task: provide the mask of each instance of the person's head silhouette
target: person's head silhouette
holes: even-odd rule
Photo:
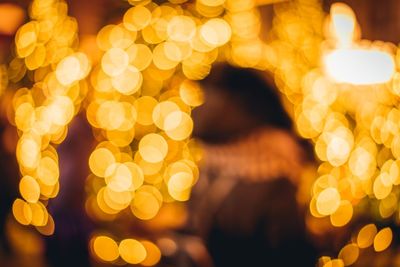
[[[292,127],[292,123],[290,118],[286,112],[279,97],[278,92],[271,77],[267,73],[248,68],[240,68],[232,66],[226,63],[219,63],[214,66],[209,76],[200,82],[205,94],[205,103],[193,111],[194,127],[194,136],[199,138],[206,142],[214,143],[228,140],[249,132],[256,128],[267,126],[291,131]]]

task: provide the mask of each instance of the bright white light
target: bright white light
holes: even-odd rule
[[[348,5],[341,3],[334,3],[331,7],[331,30],[337,41],[337,47],[350,47],[354,40],[355,36],[355,32],[357,24],[355,15],[352,9]]]
[[[337,49],[325,55],[324,60],[326,72],[329,76],[337,82],[358,85],[366,85],[384,83],[390,81],[395,71],[395,63],[392,55],[382,51],[374,50],[352,49]]]

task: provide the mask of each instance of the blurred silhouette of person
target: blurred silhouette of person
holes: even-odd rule
[[[266,73],[252,69],[234,67],[225,63],[219,63],[214,66],[209,76],[199,82],[204,90],[205,101],[203,105],[193,110],[194,130],[193,134],[202,142],[204,149],[204,161],[201,167],[201,177],[192,194],[190,224],[194,226],[192,231],[202,237],[215,267],[240,266],[315,266],[317,254],[306,233],[304,219],[305,210],[297,202],[296,195],[303,167],[312,162],[313,156],[309,146],[296,135],[292,127],[292,122],[281,102],[275,84]]]

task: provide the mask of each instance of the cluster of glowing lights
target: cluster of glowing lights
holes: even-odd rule
[[[273,33],[277,35],[270,45],[273,53],[269,54],[278,86],[292,104],[297,128],[301,136],[313,140],[316,155],[321,162],[318,168],[317,177],[311,186],[312,197],[309,203],[311,217],[307,218],[307,226],[315,235],[324,235],[331,225],[335,227],[343,227],[360,214],[367,214],[375,221],[392,221],[398,218],[398,204],[399,196],[397,187],[400,183],[399,137],[400,133],[398,123],[400,114],[396,100],[399,95],[399,74],[395,71],[398,64],[398,49],[393,44],[376,41],[359,40],[361,35],[354,13],[347,5],[339,3],[332,5],[331,14],[325,28],[327,38],[323,41],[323,33],[316,29],[323,29],[324,16],[317,1],[295,1],[275,8],[276,15]],[[318,266],[349,266],[356,262],[362,250],[372,246],[377,253],[388,248],[392,242],[393,236],[391,228],[385,227],[378,229],[375,224],[368,224],[355,233],[350,243],[343,247],[336,258],[325,256],[320,258]],[[294,26],[309,34],[299,36],[290,31]],[[371,212],[369,205],[376,205],[377,213]],[[314,217],[325,223],[316,223]],[[302,194],[310,194],[308,190]]]
[[[31,20],[18,30],[15,40],[15,58],[6,66],[0,66],[0,93],[8,84],[27,79],[32,83],[31,88],[21,88],[16,92],[12,102],[13,110],[11,122],[18,128],[19,138],[16,154],[22,176],[19,186],[21,197],[13,203],[13,215],[20,224],[34,226],[42,233],[48,235],[54,232],[54,222],[46,207],[49,199],[56,197],[59,189],[59,169],[56,148],[66,137],[69,124],[85,99],[86,115],[98,143],[88,161],[92,173],[88,178],[89,192],[86,203],[87,214],[98,220],[111,221],[129,212],[142,221],[156,218],[165,202],[186,201],[190,196],[191,187],[196,183],[199,173],[196,163],[200,156],[190,136],[193,128],[191,109],[202,104],[203,96],[199,87],[192,80],[202,79],[209,73],[212,63],[220,58],[241,66],[272,70],[279,88],[293,105],[293,111],[299,133],[315,142],[315,153],[321,161],[317,178],[313,184],[310,211],[313,217],[329,219],[332,226],[341,227],[349,223],[364,199],[377,203],[380,219],[397,217],[399,194],[395,187],[400,184],[400,112],[394,99],[400,95],[400,75],[396,70],[398,49],[390,43],[359,41],[360,33],[353,11],[343,4],[333,4],[326,41],[321,32],[324,16],[318,1],[300,0],[276,5],[271,42],[265,43],[259,39],[260,15],[253,0],[198,0],[194,2],[175,0],[160,5],[148,0],[128,0],[131,5],[118,23],[103,27],[97,35],[97,45],[102,51],[101,59],[93,68],[85,54],[77,52],[77,22],[67,15],[66,2],[54,0],[33,0],[30,12]],[[118,243],[108,236],[95,236],[91,242],[92,253],[100,260],[117,264],[127,263],[151,266],[156,264],[161,256],[157,246],[148,241],[125,239]],[[348,266],[357,261],[361,250],[372,246],[378,252],[389,248],[393,238],[392,230],[388,227],[378,230],[374,224],[368,224],[360,229],[352,241],[341,249],[337,258],[320,257],[320,266]],[[306,220],[313,233],[323,233],[323,224],[313,224]],[[321,42],[326,49],[320,53]]]
[[[143,266],[154,266],[160,261],[161,257],[161,253],[158,247],[154,243],[145,240],[141,241],[132,238],[120,240],[119,244],[112,238],[108,236],[102,235],[94,236],[91,241],[90,244],[91,249],[98,259],[104,262],[109,262],[118,264],[139,264]]]
[[[93,219],[100,221],[112,221],[118,217],[126,217],[126,210],[141,221],[155,218],[165,202],[170,203],[189,200],[191,187],[197,182],[199,172],[196,163],[202,156],[196,145],[190,138],[193,127],[191,109],[203,103],[203,93],[194,81],[204,78],[210,71],[212,63],[221,58],[238,65],[265,69],[269,62],[264,56],[269,48],[258,38],[261,24],[255,1],[220,0],[216,1],[202,0],[191,2],[183,0],[173,0],[159,5],[149,0],[128,0],[131,6],[116,24],[105,25],[96,36],[97,47],[102,51],[101,59],[93,67],[86,54],[78,51],[77,22],[67,15],[68,11],[67,4],[61,0],[33,0],[29,11],[30,21],[20,27],[15,37],[15,56],[9,64],[0,68],[0,93],[9,84],[30,84],[28,88],[21,88],[15,93],[10,121],[18,129],[19,137],[16,154],[22,176],[19,187],[22,199],[16,199],[13,206],[13,215],[18,222],[24,225],[34,225],[41,234],[49,235],[54,232],[55,224],[47,209],[48,201],[58,195],[60,170],[56,148],[67,136],[69,124],[82,107],[86,110],[86,115],[98,144],[91,154],[88,162],[91,173],[87,179],[88,191],[86,210]],[[152,242],[126,239],[117,244],[111,237],[99,236],[91,239],[92,254],[104,262],[139,264],[150,267],[160,260],[160,251]]]
[[[346,245],[342,248],[338,254],[338,258],[334,259],[328,256],[324,256],[319,259],[319,266],[327,267],[336,266],[349,266],[355,263],[358,259],[360,255],[362,249],[367,249],[372,246],[375,252],[381,252],[389,247],[393,239],[393,234],[392,230],[388,227],[382,229],[378,231],[377,227],[373,224],[368,224],[361,228],[356,235],[353,242]]]
[[[88,181],[92,185],[86,205],[88,213],[93,217],[100,220],[108,220],[117,216],[127,209],[137,218],[147,221],[156,217],[164,203],[179,202],[189,200],[192,186],[198,181],[199,171],[195,163],[201,156],[190,138],[193,127],[191,116],[191,109],[203,104],[203,94],[199,87],[193,80],[203,79],[209,73],[212,63],[222,56],[239,65],[263,67],[266,63],[262,56],[265,46],[258,37],[260,22],[254,1],[240,1],[198,1],[191,3],[184,1],[172,1],[159,5],[151,1],[129,1],[133,6],[125,12],[120,23],[107,25],[101,29],[97,36],[98,47],[103,51],[99,64],[93,68],[90,79],[94,90],[87,108],[87,119],[95,130],[95,137],[100,142],[90,156],[89,163],[92,174]],[[236,53],[237,48],[245,52],[251,42],[253,48],[257,46],[258,55],[251,53]],[[246,19],[246,28],[240,22]]]
[[[34,0],[31,6],[29,15],[32,20],[20,27],[15,38],[15,58],[10,62],[5,76],[13,83],[17,83],[27,76],[33,85],[31,89],[22,88],[17,91],[13,100],[14,114],[12,121],[19,130],[20,138],[17,148],[17,158],[23,176],[20,183],[20,192],[23,199],[15,200],[14,215],[21,224],[31,224],[32,210],[43,210],[44,217],[48,217],[46,207],[48,199],[56,196],[59,189],[58,156],[54,146],[64,141],[68,131],[67,127],[77,112],[91,85],[94,89],[87,107],[87,117],[100,143],[89,158],[89,165],[93,175],[88,178],[103,181],[103,186],[96,189],[95,203],[90,195],[88,201],[100,211],[114,215],[130,206],[132,213],[138,217],[147,220],[153,218],[161,207],[163,201],[186,201],[190,195],[190,189],[198,178],[196,159],[190,150],[193,142],[189,140],[193,125],[190,113],[192,108],[201,105],[203,98],[200,88],[190,80],[203,79],[209,72],[212,64],[222,53],[232,62],[255,66],[260,63],[261,54],[255,56],[256,60],[246,58],[244,53],[236,53],[236,48],[242,52],[249,48],[262,52],[262,43],[258,37],[260,22],[254,1],[197,1],[193,3],[178,1],[158,5],[150,1],[130,1],[131,6],[121,18],[120,24],[105,26],[97,35],[97,46],[104,52],[98,65],[91,72],[91,64],[85,54],[76,51],[77,25],[75,20],[67,15],[67,4],[63,1]],[[31,208],[35,204],[40,205],[40,209]],[[85,79],[90,72],[90,83]],[[246,47],[247,43],[252,43],[252,47]],[[246,27],[241,23],[246,19]],[[36,227],[42,224],[33,223]]]
[[[209,72],[213,62],[220,56],[238,65],[265,68],[267,61],[263,56],[266,47],[259,38],[260,20],[254,1],[198,1],[189,4],[184,1],[173,1],[159,6],[151,1],[129,1],[133,6],[124,15],[119,25],[106,25],[97,36],[97,45],[104,53],[98,65],[91,72],[91,64],[85,54],[77,52],[77,22],[67,15],[67,6],[64,1],[52,0],[33,0],[30,10],[31,21],[25,24],[18,30],[15,40],[15,58],[5,67],[1,68],[1,90],[6,89],[8,82],[16,84],[27,78],[32,88],[20,88],[14,96],[11,122],[17,127],[20,136],[16,153],[22,176],[19,187],[22,199],[14,200],[13,215],[18,222],[24,225],[33,225],[42,234],[49,235],[54,232],[55,224],[46,207],[50,198],[56,197],[59,189],[59,170],[56,146],[64,140],[68,131],[68,125],[79,110],[87,92],[91,90],[86,108],[87,117],[94,130],[94,134],[99,143],[89,158],[89,167],[93,174],[87,178],[93,194],[89,194],[86,205],[87,212],[95,219],[109,221],[126,208],[138,219],[149,220],[156,216],[164,202],[185,201],[189,198],[191,187],[196,183],[199,173],[196,163],[199,157],[190,139],[193,123],[190,114],[191,109],[202,104],[203,96],[199,86],[191,81],[204,78]],[[150,242],[125,239],[118,244],[109,237],[100,236],[92,239],[91,244],[93,255],[104,262],[139,264],[149,266],[156,265],[161,256],[157,246]]]
[[[32,88],[21,88],[15,93],[13,101],[13,116],[12,121],[18,130],[20,138],[17,145],[16,154],[22,177],[19,184],[19,189],[22,199],[15,200],[13,207],[13,214],[17,221],[24,225],[34,225],[42,234],[49,235],[54,232],[54,222],[46,207],[48,200],[57,196],[59,189],[59,177],[58,156],[55,146],[64,140],[68,132],[67,128],[77,111],[87,89],[87,85],[84,80],[90,70],[90,62],[85,54],[75,52],[74,47],[77,37],[77,24],[75,20],[67,16],[67,7],[65,3],[60,1],[48,1],[38,0],[33,2],[30,12],[30,16],[33,20],[20,27],[15,38],[16,57],[9,63],[8,76],[13,83],[20,81],[25,75],[31,80]]]
[[[355,72],[351,72],[355,79],[361,78],[360,83],[355,80],[345,82],[357,85],[363,84],[367,88],[357,88],[344,85],[342,89],[337,83],[343,83],[341,79],[337,80],[332,83],[325,81],[325,86],[337,91],[336,99],[323,108],[327,113],[327,119],[321,125],[320,135],[316,134],[309,137],[317,137],[315,149],[318,156],[324,162],[320,168],[320,172],[325,174],[314,182],[314,197],[311,203],[311,209],[315,215],[330,215],[332,220],[335,213],[343,214],[342,208],[346,206],[350,208],[349,201],[355,204],[368,195],[372,195],[378,200],[383,200],[387,198],[397,198],[396,194],[391,196],[392,187],[399,184],[399,162],[393,152],[396,148],[396,144],[392,141],[399,133],[396,124],[399,112],[395,107],[385,110],[373,95],[378,94],[389,96],[387,104],[392,104],[390,98],[394,99],[392,84],[382,82],[391,81],[394,69],[394,64],[386,75],[386,80],[370,80],[372,75],[364,73],[360,76]],[[385,71],[386,64],[371,60],[371,56],[359,54],[358,50],[350,51],[352,60],[361,60],[361,64],[376,64],[381,71]],[[332,8],[333,21],[341,19],[350,21],[351,17],[344,17],[343,13],[335,14],[337,10],[341,11],[345,10],[351,14],[348,7],[343,4],[335,4]],[[337,29],[344,32],[343,36],[351,35],[354,29],[349,29],[343,26],[349,25],[353,28],[356,23],[347,23],[338,21],[337,24],[343,27]],[[340,108],[354,114],[355,125],[351,125],[348,119],[340,112]],[[352,209],[348,208],[345,222],[351,219]],[[385,56],[395,63],[391,54],[385,51]],[[363,97],[359,95],[363,90],[368,90]],[[388,212],[382,211],[381,216]],[[373,119],[368,124],[368,119]],[[394,212],[393,205],[390,209]],[[348,60],[342,62],[347,64]],[[324,86],[322,83],[317,86]],[[380,86],[375,84],[380,82]]]

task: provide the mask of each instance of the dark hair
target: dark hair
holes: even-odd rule
[[[285,110],[280,99],[277,89],[270,74],[253,69],[235,67],[226,63],[218,63],[213,66],[210,75],[200,81],[200,85],[206,90],[219,90],[226,93],[234,99],[248,114],[257,119],[261,125],[266,125],[288,130],[292,130],[292,122],[289,116]]]

